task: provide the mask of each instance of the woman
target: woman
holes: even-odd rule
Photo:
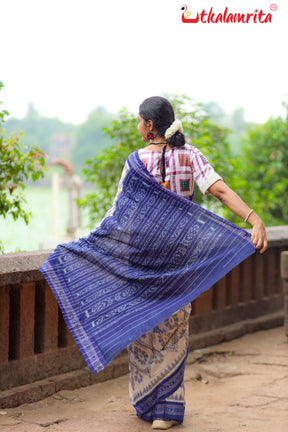
[[[245,258],[255,252],[255,247],[264,252],[267,247],[265,228],[261,220],[234,192],[230,190],[197,149],[186,144],[180,122],[175,120],[172,106],[165,98],[153,97],[144,101],[140,107],[138,128],[144,142],[151,141],[147,147],[131,154],[127,159],[112,208],[100,224],[87,236],[66,244],[59,245],[40,267],[59,304],[67,325],[92,372],[96,373],[104,368],[120,351],[129,345],[130,385],[130,396],[139,417],[152,422],[153,429],[167,429],[183,421],[184,411],[184,398],[183,377],[188,347],[188,324],[191,301],[211,286]],[[236,214],[253,225],[252,236],[240,228],[191,202],[194,180],[204,194],[211,193]]]
[[[138,129],[144,142],[151,141],[146,148],[139,150],[138,154],[149,173],[158,181],[174,192],[188,199],[193,199],[193,185],[194,179],[203,194],[211,193],[236,214],[249,222],[253,227],[251,239],[256,248],[262,248],[261,253],[267,249],[267,242],[264,225],[260,218],[225,184],[219,175],[215,172],[206,159],[195,147],[185,144],[185,139],[180,122],[174,119],[174,114],[172,106],[166,99],[159,97],[152,97],[147,99],[140,105]],[[167,429],[183,421],[185,403],[184,396],[183,376],[189,341],[188,334],[190,308],[189,304],[149,332],[139,338],[129,346],[130,386],[130,394],[131,400],[139,416],[148,421],[153,421],[152,429]]]

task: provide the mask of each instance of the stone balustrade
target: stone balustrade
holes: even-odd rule
[[[12,389],[16,387],[29,385],[33,384],[35,389],[33,400],[40,399],[62,388],[71,388],[115,377],[128,371],[126,350],[119,354],[106,369],[95,376],[88,371],[83,358],[70,335],[53,294],[38,269],[51,251],[36,251],[23,253],[9,254],[0,256],[0,408],[6,405],[13,406],[23,402]],[[280,255],[288,246],[288,226],[268,228],[269,249],[263,256],[258,252],[244,261],[193,302],[190,324],[190,341],[191,349],[199,348],[241,335],[246,332],[283,324],[284,308],[283,283],[280,271]],[[29,400],[29,395],[24,401]]]

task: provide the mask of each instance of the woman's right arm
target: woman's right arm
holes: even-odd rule
[[[217,180],[207,191],[220,200],[222,204],[229,208],[234,214],[240,217],[245,220],[252,225],[253,229],[252,228],[251,240],[254,245],[257,249],[260,249],[260,253],[266,252],[268,245],[265,227],[263,222],[260,218],[255,212],[251,212],[251,210],[234,191],[228,187],[223,180]],[[247,218],[248,214],[250,216]]]

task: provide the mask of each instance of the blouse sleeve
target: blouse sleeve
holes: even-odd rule
[[[200,190],[204,194],[209,194],[208,189],[217,181],[223,179],[220,175],[216,173],[212,166],[209,163],[207,159],[197,148],[193,147],[192,156],[192,162],[191,160],[193,171],[193,175],[194,179]]]

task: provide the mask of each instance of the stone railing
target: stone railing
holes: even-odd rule
[[[128,371],[126,350],[117,356],[105,370],[94,376],[88,370],[81,354],[75,344],[67,328],[52,292],[38,269],[50,251],[37,251],[35,252],[0,255],[0,408],[4,406],[14,406],[25,401],[40,399],[64,387],[69,388],[84,385],[118,376]],[[280,253],[288,248],[288,226],[268,228],[269,249],[263,256],[257,252],[234,269],[206,292],[196,299],[191,306],[193,310],[190,323],[191,349],[203,347],[230,338],[237,337],[246,332],[283,324],[283,292],[280,271]],[[22,385],[22,400],[12,389]],[[35,391],[31,393],[31,382]]]

